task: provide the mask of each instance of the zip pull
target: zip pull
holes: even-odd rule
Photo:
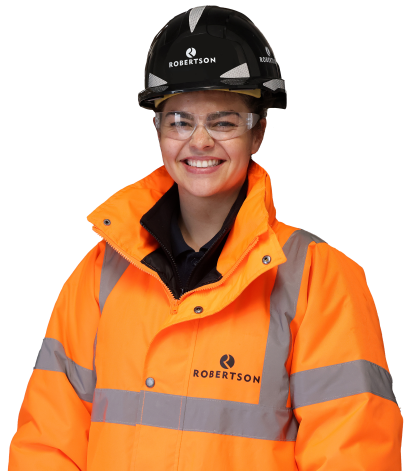
[[[171,315],[176,315],[178,311],[179,303],[179,301],[178,300],[174,300],[171,304],[170,307],[170,311]]]

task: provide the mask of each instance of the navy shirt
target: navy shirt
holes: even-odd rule
[[[192,271],[202,257],[213,244],[219,236],[219,232],[209,241],[200,248],[198,252],[196,252],[185,242],[178,224],[178,213],[175,211],[172,216],[170,230],[173,257],[176,263],[178,272],[181,282],[182,287],[185,288],[190,275]]]
[[[181,234],[181,230],[178,225],[178,218],[180,209],[178,204],[176,209],[173,213],[171,219],[171,236],[172,254],[176,264],[183,289],[187,286],[188,278],[195,266],[213,244],[221,235],[221,231],[217,232],[214,237],[199,249],[199,252],[195,252],[185,241]],[[246,192],[248,185],[247,177],[246,180],[235,202],[232,206],[230,213],[235,209],[235,214],[228,214],[224,224],[229,220],[236,217],[246,197]],[[226,241],[227,233],[223,240]]]

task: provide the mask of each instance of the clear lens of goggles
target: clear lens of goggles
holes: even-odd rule
[[[159,112],[155,113],[155,123],[156,129],[162,133],[166,137],[178,140],[185,140],[190,138],[198,125],[203,125],[211,137],[216,140],[228,140],[239,136],[251,129],[256,125],[259,119],[259,114],[228,111],[218,111],[210,113],[204,115],[194,114],[182,111],[173,111],[169,112]]]

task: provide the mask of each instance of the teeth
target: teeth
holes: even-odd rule
[[[206,161],[207,160],[201,160],[187,159],[186,163],[190,166],[201,168],[205,168],[218,165],[221,162],[217,159],[214,159]]]

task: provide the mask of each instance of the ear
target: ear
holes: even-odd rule
[[[159,131],[156,129],[157,134],[158,138],[159,140],[160,138],[160,131]],[[155,128],[156,128],[155,123],[155,117],[154,115],[153,122]]]
[[[252,131],[252,139],[251,154],[255,154],[259,149],[262,143],[264,136],[267,124],[267,122],[266,118],[262,118],[255,127]]]

